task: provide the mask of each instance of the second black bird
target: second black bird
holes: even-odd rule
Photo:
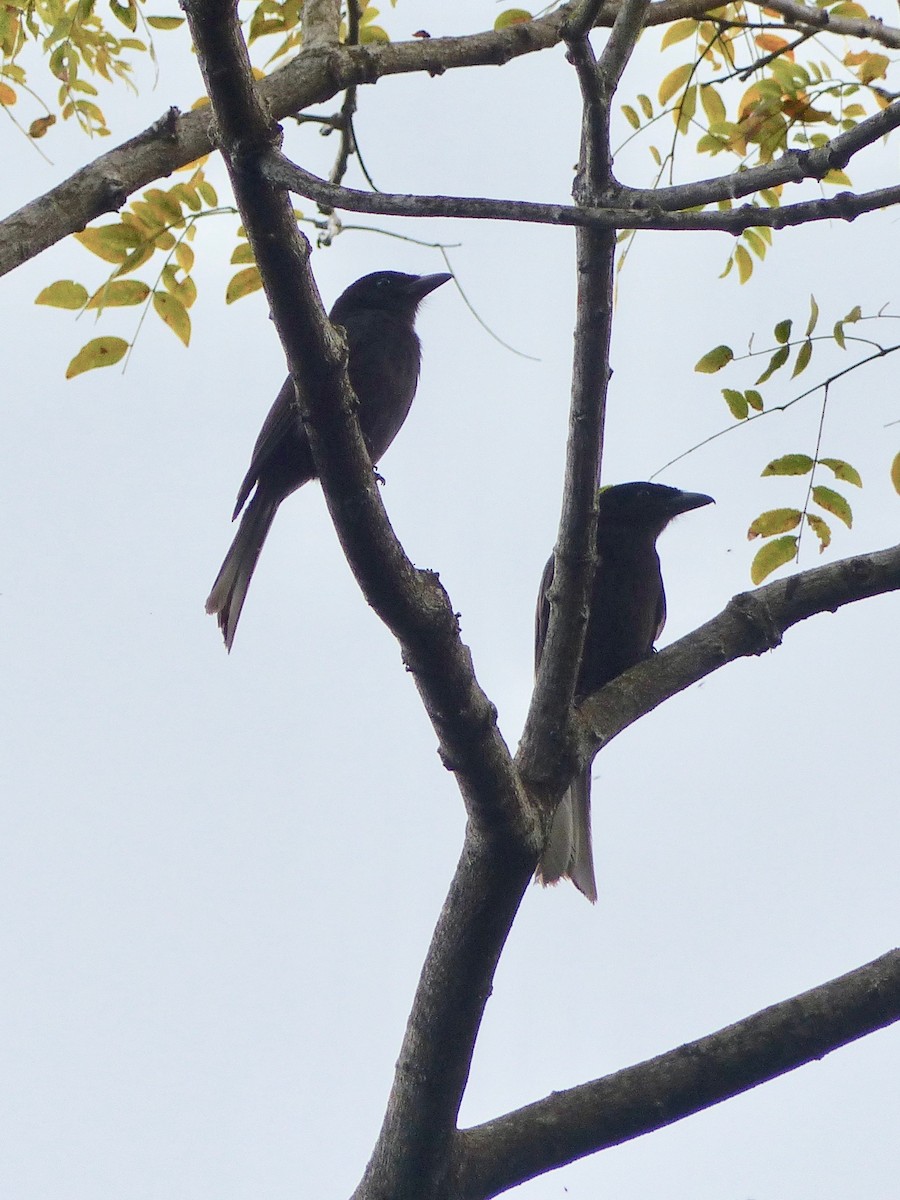
[[[710,496],[637,481],[610,487],[599,492],[596,540],[597,560],[590,593],[588,623],[575,692],[576,705],[649,655],[665,624],[667,606],[655,540],[675,516],[714,502]],[[597,897],[591,842],[590,809],[591,774],[589,765],[573,782],[556,811],[536,876],[545,885],[567,876],[592,903]],[[539,665],[545,642],[550,610],[548,592],[553,579],[553,558],[545,566],[538,598],[535,628],[535,663]]]
[[[349,286],[336,301],[329,315],[332,322],[343,327],[348,346],[348,375],[359,402],[358,417],[367,448],[374,463],[385,453],[405,420],[415,394],[420,367],[420,343],[414,329],[417,308],[425,296],[452,278],[448,273],[418,276],[386,271],[367,275]],[[250,467],[240,487],[233,518],[246,506],[240,525],[206,602],[206,611],[216,615],[229,651],[252,575],[276,511],[286,497],[317,475],[310,446],[294,404],[294,384],[288,377],[264,422],[253,451]]]

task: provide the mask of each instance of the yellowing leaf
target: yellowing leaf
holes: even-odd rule
[[[744,394],[749,406],[758,412],[763,411],[764,407],[763,399],[760,393],[754,389],[747,389]]]
[[[107,307],[136,305],[144,301],[150,293],[150,289],[147,284],[137,280],[112,280],[98,290],[91,298],[87,305],[88,309],[101,309]]]
[[[900,494],[900,451],[894,458],[891,465],[890,474],[891,481],[897,493]]]
[[[154,28],[161,30],[171,30],[180,27],[184,22],[184,18],[176,17],[168,17],[150,16],[146,18],[147,24]]]
[[[849,176],[842,170],[834,168],[826,173],[822,178],[822,182],[830,184],[848,187],[852,186],[852,182]]]
[[[792,322],[789,318],[778,322],[774,328],[774,335],[777,342],[782,345],[787,343],[790,338],[792,327]]]
[[[73,310],[82,308],[88,299],[87,289],[80,284],[71,280],[61,280],[55,282],[41,291],[35,301],[36,304],[41,304]]]
[[[665,77],[660,85],[658,95],[659,103],[665,105],[686,83],[691,76],[693,69],[693,63],[687,63],[676,68]]]
[[[226,303],[230,304],[242,297],[258,290],[262,287],[262,281],[257,266],[250,266],[236,273],[229,282],[226,291]]]
[[[852,527],[852,510],[845,497],[831,489],[823,486],[817,486],[812,489],[812,496],[814,501],[827,511],[832,513],[845,523],[848,527]]]
[[[788,532],[798,526],[803,514],[795,508],[781,508],[767,511],[761,514],[750,525],[747,535],[749,541],[761,536],[767,537]]]
[[[37,140],[44,136],[47,132],[56,122],[56,117],[51,114],[32,121],[28,128],[28,135],[33,139]]]
[[[758,585],[769,575],[779,567],[789,562],[795,557],[797,550],[797,537],[790,535],[777,538],[763,545],[754,557],[750,571],[751,578],[754,584]]]
[[[529,22],[533,19],[532,15],[529,11],[517,8],[513,8],[504,11],[503,13],[499,14],[494,23],[494,30],[499,31],[511,26]]]
[[[640,118],[635,109],[631,106],[626,104],[621,106],[621,109],[631,127],[637,130],[640,126]]]
[[[767,381],[773,373],[782,367],[787,360],[791,349],[787,346],[783,345],[774,353],[768,365],[764,371],[755,382],[757,386]]]
[[[104,336],[88,342],[69,363],[66,372],[66,378],[70,379],[89,370],[112,365],[118,362],[123,358],[129,347],[129,343],[118,337]]]
[[[847,482],[859,487],[863,487],[861,477],[854,467],[845,461],[834,458],[819,458],[819,463],[831,469],[834,473],[836,478],[842,481]]]
[[[154,309],[168,327],[172,329],[185,346],[189,345],[191,330],[190,318],[183,304],[174,296],[167,292],[155,291],[153,295],[153,303]]]
[[[707,84],[700,87],[701,104],[711,126],[726,119],[726,109],[719,93],[713,85]]]
[[[801,346],[791,376],[793,378],[800,374],[806,367],[811,359],[813,348],[813,344],[811,340],[807,339]]]
[[[789,454],[771,461],[762,472],[762,476],[776,475],[781,476],[792,476],[805,474],[812,470],[815,460],[806,454]]]
[[[809,526],[815,533],[819,540],[820,544],[819,548],[821,554],[831,544],[831,528],[823,518],[815,514],[807,513],[806,520]]]
[[[738,270],[739,280],[741,284],[745,283],[752,275],[753,267],[752,260],[748,251],[741,244],[735,248],[734,257]]]
[[[368,24],[360,28],[359,35],[359,40],[360,44],[386,44],[390,42],[390,38],[386,31],[378,25]]]
[[[749,410],[747,401],[743,393],[734,389],[722,388],[722,394],[733,416],[738,420],[743,420],[747,418]]]
[[[728,346],[723,344],[716,347],[703,356],[695,365],[694,370],[698,373],[712,374],[725,367],[734,357],[734,351]]]
[[[810,295],[810,315],[805,332],[807,339],[812,334],[817,324],[819,313],[819,308],[814,296]]]
[[[124,262],[130,251],[139,246],[143,239],[136,229],[120,223],[89,228],[75,234],[75,239],[97,256],[106,261],[119,264]]]
[[[255,261],[251,247],[248,242],[240,242],[231,255],[230,262],[235,265],[244,264],[249,264]]]
[[[698,21],[691,19],[684,19],[675,22],[667,29],[662,39],[660,48],[663,50],[693,35],[698,29]]]

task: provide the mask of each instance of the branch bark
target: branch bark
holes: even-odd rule
[[[457,1149],[455,1200],[485,1200],[546,1171],[668,1125],[824,1056],[832,1051],[900,1019],[900,951],[894,951],[865,966],[758,1013],[706,1037],[602,1079],[572,1088],[460,1134]]]
[[[900,204],[900,185],[860,194],[845,191],[828,198],[786,205],[773,209],[747,205],[726,212],[672,212],[671,196],[665,196],[665,204],[651,205],[650,199],[660,193],[613,185],[607,191],[602,205],[575,206],[503,199],[367,192],[329,183],[292,162],[275,149],[264,158],[261,169],[270,181],[324,206],[346,211],[415,218],[436,217],[519,222],[581,228],[686,231],[708,230],[736,234],[747,228],[763,226],[779,229],[824,219],[853,219],[860,214]],[[708,185],[718,184],[719,198],[732,198],[724,193],[742,190],[746,171],[683,187],[701,192]],[[770,165],[773,185],[778,184],[785,165],[780,163]],[[684,205],[694,206],[688,194]],[[759,188],[770,185],[761,181]]]
[[[213,150],[209,109],[181,113],[172,107],[147,129],[94,161],[0,222],[0,275],[7,273],[104,214],[118,210],[132,194]],[[262,81],[258,92],[275,120],[327,101],[354,84],[371,83],[386,75],[419,72],[438,75],[447,70],[504,63],[559,44],[562,29],[578,6],[568,5],[524,25],[459,37],[409,41],[380,46],[332,46],[326,20],[316,24],[312,47]],[[649,27],[688,17],[699,17],[710,8],[709,0],[659,0],[649,6],[644,23]],[[832,32],[874,39],[887,46],[900,47],[900,30],[877,23],[830,17],[826,23]],[[822,27],[823,10],[785,0],[778,1],[788,20]],[[612,26],[619,5],[606,4],[596,18],[596,25]],[[668,207],[687,207],[702,201],[684,200]],[[772,184],[760,182],[741,195]],[[329,0],[320,0],[325,11]]]

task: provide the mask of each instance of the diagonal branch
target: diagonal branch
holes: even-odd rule
[[[496,723],[496,712],[476,681],[468,649],[461,642],[454,610],[435,573],[414,569],[391,529],[362,438],[347,377],[345,344],[326,318],[309,267],[310,247],[297,228],[287,194],[266,182],[259,169],[259,157],[279,138],[256,93],[233,0],[185,0],[184,6],[215,114],[220,145],[296,386],[298,402],[330,512],[347,558],[367,600],[397,637],[435,729],[444,761],[455,773],[470,816],[461,860],[424,965],[400,1055],[382,1131],[358,1195],[410,1200],[425,1190],[434,1196],[446,1169],[475,1041],[499,955],[537,859],[539,840],[536,823]]]
[[[900,1020],[900,951],[894,951],[855,971],[775,1005],[711,1035],[597,1081],[572,1088],[460,1134],[455,1200],[484,1200],[551,1169],[663,1127],[809,1063],[842,1046]]]
[[[796,623],[823,612],[834,612],[845,605],[900,589],[900,544],[892,548],[841,560],[797,574],[734,597],[720,614],[621,676],[584,702],[577,713],[579,765],[589,762],[595,753],[630,725],[679,692],[739,657],[762,654],[780,644],[783,633]]]

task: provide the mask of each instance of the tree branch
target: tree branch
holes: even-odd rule
[[[143,132],[102,156],[0,222],[0,275],[5,274],[106,213],[118,210],[132,194],[213,150],[208,109],[181,114],[174,107]],[[259,94],[276,120],[315,104],[324,103],[353,84],[370,83],[385,75],[419,72],[438,75],[447,70],[486,65],[501,65],[523,55],[545,50],[559,43],[561,31],[575,6],[566,4],[545,17],[506,29],[457,37],[416,40],[381,46],[329,47],[327,35],[260,83]],[[708,0],[660,0],[650,5],[645,22],[647,27],[703,15],[710,7]],[[900,31],[886,26],[870,31],[844,30],[832,16],[829,27],[834,31],[872,37],[886,45],[900,45]],[[611,26],[619,7],[607,3],[597,17],[596,25]],[[800,6],[802,14],[820,18],[821,10]]]
[[[900,951],[894,951],[865,966],[758,1013],[706,1037],[602,1079],[573,1088],[459,1134],[454,1200],[485,1200],[546,1171],[668,1125],[824,1056],[832,1051],[900,1019]]]
[[[185,0],[184,6],[216,117],[221,149],[287,357],[325,497],[346,556],[367,600],[397,637],[438,736],[442,757],[456,775],[470,816],[461,861],[427,956],[403,1043],[382,1131],[358,1197],[391,1195],[396,1200],[437,1194],[445,1173],[473,1048],[499,955],[537,859],[540,841],[537,823],[497,726],[495,711],[476,681],[468,649],[461,642],[453,607],[434,573],[413,568],[390,527],[360,431],[346,370],[346,345],[326,318],[309,267],[309,245],[298,231],[287,195],[266,181],[259,170],[259,158],[278,136],[256,94],[233,0]]]
[[[873,40],[889,48],[900,48],[900,30],[886,25],[878,18],[852,18],[833,15],[826,10],[800,3],[796,0],[775,0],[771,3],[766,0],[750,0],[762,8],[777,11],[785,18],[786,25],[820,31],[828,31],[837,35]]]
[[[369,192],[331,184],[293,163],[274,148],[262,161],[262,171],[269,180],[319,204],[347,211],[417,218],[435,217],[532,223],[581,228],[686,231],[710,230],[736,234],[747,228],[763,226],[779,229],[820,220],[840,218],[850,220],[861,214],[900,203],[900,185],[859,194],[845,191],[831,197],[771,209],[748,204],[728,211],[674,212],[669,192],[682,192],[686,208],[707,200],[692,200],[689,194],[717,185],[718,200],[743,189],[743,181],[753,171],[739,172],[681,188],[664,189],[665,204],[653,205],[651,199],[661,193],[628,188],[617,184],[607,190],[603,205],[575,206],[502,199]],[[773,176],[772,183],[759,182],[760,188],[783,182],[781,160],[764,168]],[[799,178],[820,178],[812,173]]]
[[[719,615],[622,675],[584,702],[576,714],[580,766],[588,763],[599,750],[630,725],[679,692],[739,657],[761,654],[778,646],[786,629],[821,612],[833,612],[847,604],[900,589],[900,545],[873,553],[844,559],[800,573],[734,597]]]
[[[301,53],[309,53],[318,49],[336,47],[339,43],[339,35],[341,16],[341,0],[304,0],[302,15],[302,28],[303,40]]]

